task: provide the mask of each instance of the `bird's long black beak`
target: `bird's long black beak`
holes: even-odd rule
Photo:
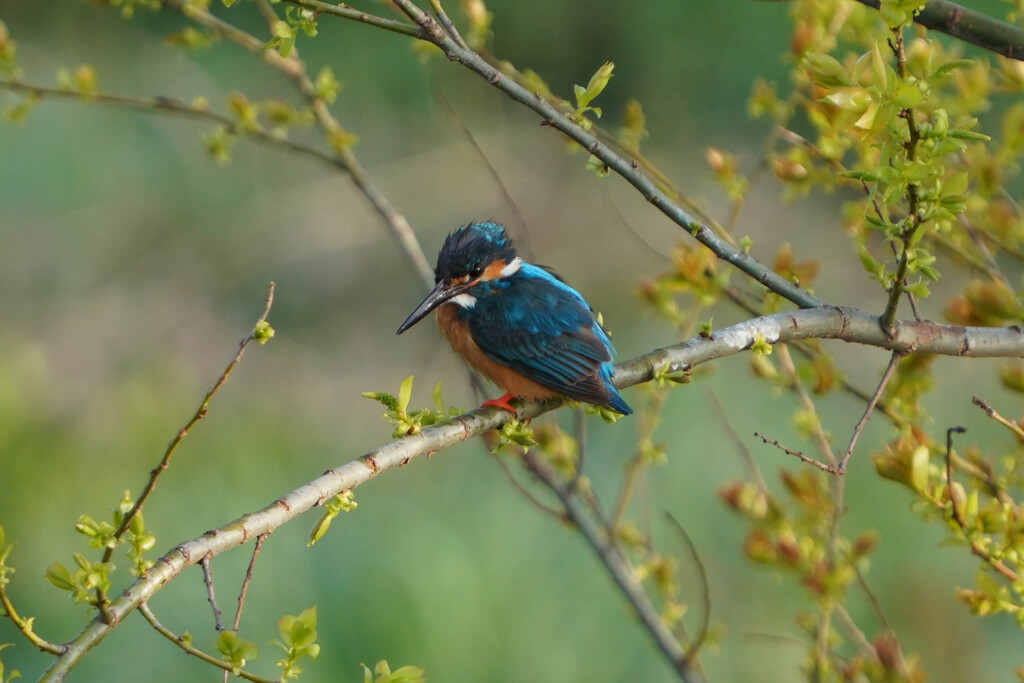
[[[396,334],[401,334],[421,320],[437,307],[461,293],[467,287],[459,285],[449,285],[442,280],[436,284],[433,289],[398,328]]]

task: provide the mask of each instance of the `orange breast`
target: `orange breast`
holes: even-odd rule
[[[478,372],[503,390],[515,396],[533,400],[560,396],[560,394],[527,378],[520,373],[487,357],[471,337],[468,325],[457,318],[457,304],[446,303],[436,309],[437,324],[442,334],[458,354],[462,357]]]

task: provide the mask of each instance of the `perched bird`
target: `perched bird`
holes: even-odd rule
[[[435,273],[436,286],[397,329],[399,335],[436,309],[438,328],[451,345],[473,368],[508,393],[503,397],[483,403],[515,412],[508,402],[511,398],[540,399],[561,396],[607,408],[624,415],[633,412],[611,382],[614,346],[583,297],[549,270],[523,261],[517,254],[511,239],[501,224],[480,221],[459,228],[447,237],[438,257]]]

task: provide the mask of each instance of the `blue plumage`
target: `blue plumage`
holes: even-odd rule
[[[505,230],[497,223],[473,223],[450,234],[439,255],[436,273],[437,286],[398,329],[403,332],[438,307],[439,324],[451,343],[472,365],[512,394],[521,384],[515,374],[554,393],[628,414],[633,412],[611,383],[614,347],[582,296],[545,268],[520,261]],[[518,394],[542,395],[537,391],[522,391]]]

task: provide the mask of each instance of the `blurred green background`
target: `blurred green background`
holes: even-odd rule
[[[267,281],[277,282],[273,342],[253,349],[180,450],[145,510],[160,552],[253,509],[388,440],[391,431],[362,390],[396,391],[401,378],[416,374],[415,404],[429,404],[432,385],[442,379],[447,402],[468,407],[475,402],[458,363],[430,323],[397,338],[393,330],[422,295],[420,284],[361,195],[343,177],[313,162],[240,141],[228,166],[211,163],[199,144],[200,123],[73,102],[43,101],[22,125],[0,126],[0,520],[14,543],[12,597],[43,636],[62,642],[78,632],[88,617],[41,577],[45,566],[85,547],[72,525],[82,513],[105,519],[126,488],[137,494],[173,433],[187,420],[261,310]],[[520,499],[477,441],[413,463],[357,490],[358,510],[341,518],[313,549],[304,546],[312,514],[275,532],[263,547],[243,617],[242,634],[262,647],[254,671],[273,677],[277,618],[317,604],[322,653],[303,680],[361,681],[360,662],[423,665],[431,681],[654,681],[674,679],[583,542]],[[665,269],[664,254],[681,232],[616,178],[597,179],[554,133],[475,76],[438,58],[425,63],[404,37],[324,17],[318,40],[297,43],[312,72],[329,63],[346,86],[332,110],[361,141],[354,151],[416,229],[431,261],[446,232],[473,219],[497,219],[528,235],[534,259],[555,267],[603,313],[624,359],[676,341],[673,332],[644,311],[635,294],[637,281]],[[539,73],[562,95],[610,59],[617,73],[599,103],[611,128],[628,97],[640,99],[648,116],[648,153],[680,186],[723,216],[726,207],[701,162],[708,144],[735,151],[747,165],[756,160],[768,124],[746,118],[744,102],[754,77],[785,82],[789,25],[786,4],[763,2],[492,2],[496,54]],[[794,445],[793,402],[751,379],[744,356],[718,363],[708,377],[672,393],[657,438],[669,444],[670,461],[643,489],[656,540],[664,550],[682,552],[661,514],[668,510],[687,527],[709,571],[714,624],[725,629],[720,649],[703,658],[714,681],[789,681],[799,679],[803,650],[793,614],[809,607],[790,579],[749,565],[741,553],[744,525],[721,505],[716,490],[743,473],[737,453],[707,398],[713,389],[770,480],[789,461],[750,436],[759,429]],[[964,550],[939,547],[939,530],[921,525],[904,491],[875,477],[867,454],[890,436],[888,425],[875,420],[862,437],[849,479],[846,533],[877,528],[882,538],[868,578],[908,651],[920,653],[932,681],[1003,681],[1021,661],[1020,631],[1007,616],[978,621],[952,599],[954,586],[971,584],[976,564]],[[0,16],[17,42],[26,82],[53,84],[58,66],[94,65],[102,92],[143,96],[206,97],[219,111],[232,90],[254,98],[293,97],[289,82],[228,43],[190,54],[160,42],[185,24],[177,14],[140,12],[126,23],[116,11],[79,3],[0,0]],[[782,241],[798,244],[797,256],[828,261],[816,291],[830,301],[877,310],[883,305],[837,228],[837,196],[783,205],[768,182],[753,195],[738,232],[754,237],[754,255],[769,261]],[[86,658],[71,681],[219,680],[219,674],[172,647],[135,615]],[[994,370],[993,362],[939,360],[940,389],[927,399],[938,429],[964,423],[982,446],[1003,437],[956,389]],[[150,603],[164,624],[210,649],[215,638],[200,571],[192,568]],[[612,499],[634,442],[630,419],[611,428],[592,418],[587,469],[601,498]],[[230,612],[249,557],[248,545],[213,562],[221,608]],[[3,661],[31,680],[49,663],[2,621]],[[869,349],[834,347],[853,380],[870,389],[889,356]],[[472,146],[436,103],[437,87],[475,136],[526,221],[521,225]],[[844,444],[862,407],[835,394],[819,406],[838,443]],[[241,3],[227,15],[257,33],[263,28],[252,5]],[[850,605],[870,636],[878,628],[859,596]],[[735,310],[715,311],[716,328],[741,319]],[[986,395],[1009,401],[993,384]],[[1002,3],[974,5],[998,13]],[[0,90],[0,105],[17,101]]]

